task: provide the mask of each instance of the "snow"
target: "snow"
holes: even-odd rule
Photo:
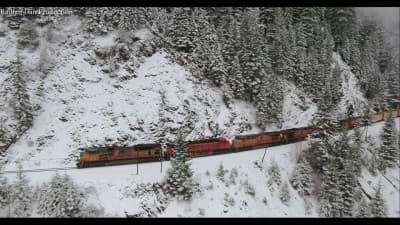
[[[363,112],[365,106],[367,102],[362,93],[358,85],[358,80],[355,75],[351,72],[350,67],[344,62],[339,54],[333,52],[334,65],[336,62],[341,70],[340,74],[342,82],[342,90],[343,96],[340,101],[338,105],[337,110],[333,113],[338,116],[338,118],[342,119],[346,118],[346,110],[349,105],[353,105],[354,109],[354,116],[361,116]]]
[[[282,113],[282,118],[284,118],[284,121],[282,125],[282,129],[288,129],[292,128],[303,127],[311,125],[311,121],[314,115],[317,110],[317,107],[302,91],[295,87],[295,85],[291,83],[287,83],[284,93],[287,93],[284,98],[283,108]]]

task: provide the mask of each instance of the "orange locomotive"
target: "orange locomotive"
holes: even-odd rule
[[[80,168],[86,167],[103,166],[113,165],[126,164],[141,162],[153,161],[159,159],[161,154],[161,144],[142,144],[140,145],[136,145],[132,147],[105,147],[86,149],[86,151],[81,153],[79,161],[77,165]]]

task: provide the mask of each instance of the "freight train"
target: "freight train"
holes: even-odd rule
[[[184,146],[191,157],[199,157],[220,154],[237,152],[265,147],[290,143],[303,140],[315,130],[311,127],[303,127],[271,132],[266,132],[258,134],[235,136],[231,144],[227,139],[223,137],[189,142]],[[129,147],[125,147],[115,146],[85,149],[80,155],[77,165],[80,168],[126,164],[148,162],[163,160],[168,160],[173,153],[173,144],[168,144],[163,148],[161,144],[155,143],[150,144],[142,144]],[[392,112],[392,117],[400,117],[400,109],[396,109],[389,112],[381,112],[373,114],[370,118],[373,123],[385,120]],[[352,128],[362,122],[362,117],[357,117],[339,121],[338,124],[347,129]]]

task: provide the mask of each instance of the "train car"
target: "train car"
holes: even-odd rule
[[[295,128],[287,130],[282,131],[283,134],[285,138],[286,143],[289,143],[299,141],[304,139],[314,132],[314,129],[310,127],[302,127],[300,128]]]
[[[314,131],[309,127],[303,127],[301,128],[296,128],[285,130],[273,132],[266,132],[261,134],[253,135],[242,135],[236,136],[233,142],[232,147],[235,151],[239,151],[263,147],[271,146],[283,143],[289,143],[301,140],[305,138]]]
[[[131,163],[151,161],[160,158],[161,152],[161,148],[160,144],[143,144],[139,145],[136,145],[132,147],[119,147],[113,146],[109,147],[93,148],[88,149],[80,154],[80,158],[77,166],[81,168],[87,167],[102,166],[112,165],[127,164]]]
[[[222,137],[218,138],[208,139],[197,141],[191,141],[184,145],[184,148],[187,150],[191,157],[196,157],[209,155],[226,153],[231,151],[231,147],[230,142],[226,139]],[[171,143],[167,148],[167,155],[170,156],[173,154],[173,146]]]
[[[384,112],[379,112],[374,114],[371,116],[372,123],[373,122],[379,122],[384,120]]]
[[[355,126],[360,124],[361,118],[359,117],[355,117],[357,118],[353,118],[342,120],[340,120],[338,124],[340,124],[338,125],[347,129],[350,129],[355,127]]]

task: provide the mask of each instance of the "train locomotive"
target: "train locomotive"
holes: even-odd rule
[[[296,142],[303,140],[309,136],[315,130],[311,127],[303,127],[284,130],[248,135],[236,135],[231,144],[227,139],[222,137],[188,142],[183,146],[191,157],[199,157],[220,154],[238,152],[253,149]],[[85,149],[80,155],[77,165],[80,168],[126,164],[148,162],[152,162],[162,160],[168,160],[173,153],[174,148],[173,144],[167,144],[165,148],[156,142],[151,144],[141,144],[130,147],[110,146],[112,147],[101,147]],[[400,109],[396,109],[390,112],[379,112],[370,116],[371,122],[379,122],[385,120],[391,113],[393,117],[400,117]],[[354,127],[362,122],[362,118],[357,117],[339,121],[338,124],[342,127],[349,129]]]

